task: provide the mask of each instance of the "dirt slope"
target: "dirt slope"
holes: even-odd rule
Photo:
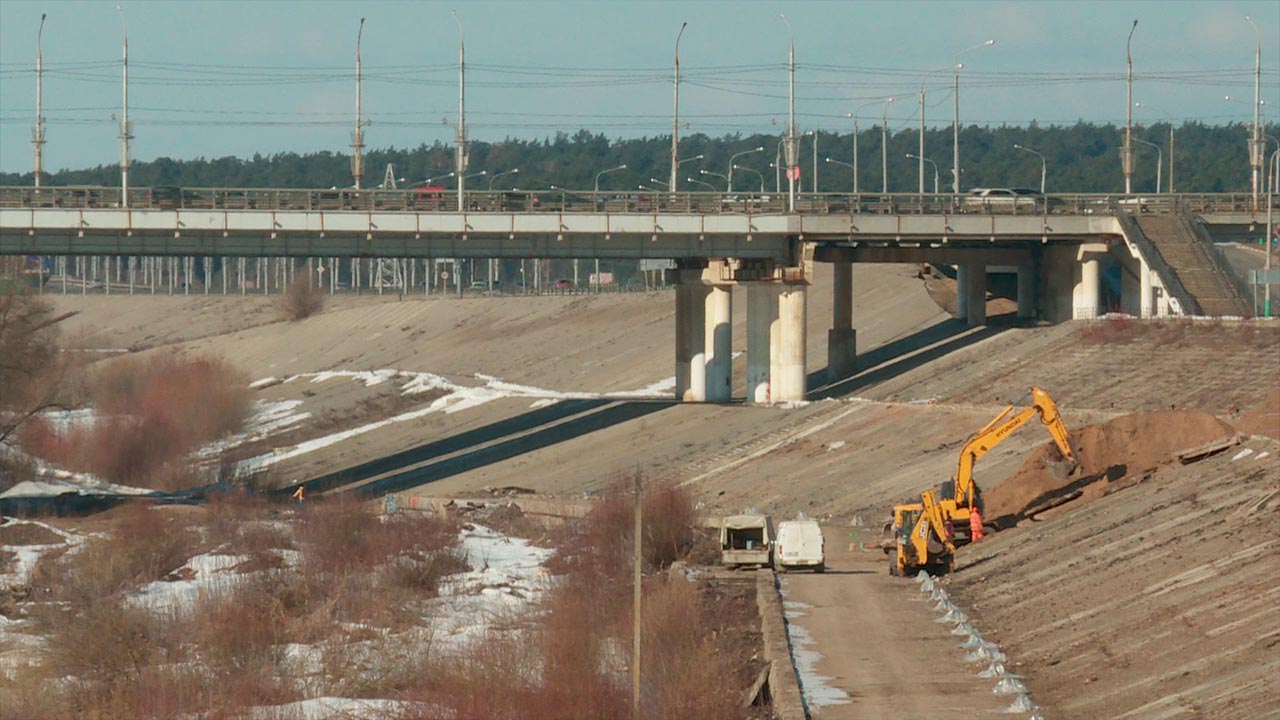
[[[1073,503],[961,550],[956,572],[946,583],[985,634],[999,641],[1048,717],[1089,720],[1097,718],[1159,720],[1178,718],[1252,719],[1278,717],[1274,679],[1280,675],[1280,619],[1274,610],[1280,601],[1280,541],[1275,532],[1280,515],[1280,442],[1259,438],[1193,465],[1166,467],[1147,480],[1086,503]]]

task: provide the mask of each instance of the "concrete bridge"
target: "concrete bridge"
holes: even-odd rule
[[[471,192],[460,205],[456,195],[422,191],[203,189],[136,189],[127,196],[112,188],[0,188],[0,254],[267,257],[673,259],[676,264],[676,397],[686,401],[730,400],[732,286],[746,285],[748,309],[747,376],[750,402],[785,402],[805,398],[805,318],[814,261],[833,263],[833,324],[828,335],[828,373],[835,379],[852,373],[856,363],[856,336],[853,326],[852,264],[857,262],[930,263],[956,267],[959,317],[972,325],[984,325],[988,272],[1016,274],[1018,317],[1053,321],[1095,317],[1103,310],[1103,274],[1120,275],[1119,310],[1144,317],[1191,314],[1199,306],[1134,219],[1154,215],[1190,216],[1221,231],[1245,233],[1265,222],[1266,210],[1253,209],[1249,194],[1058,195],[987,200],[957,195],[802,195],[791,213],[777,194],[664,193]]]

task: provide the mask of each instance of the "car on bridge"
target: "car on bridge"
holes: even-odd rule
[[[963,199],[962,205],[965,210],[983,212],[1002,212],[1037,211],[1045,207],[1046,197],[1038,191],[1030,188],[973,188]]]

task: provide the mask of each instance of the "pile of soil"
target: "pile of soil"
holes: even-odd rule
[[[1079,466],[1064,480],[1055,478],[1046,464],[1063,460],[1052,441],[1034,451],[1016,472],[996,487],[984,493],[984,504],[988,518],[999,527],[1008,527],[1029,511],[1053,500],[1074,494],[1099,481],[1110,483],[1141,474],[1170,462],[1178,452],[1234,435],[1236,429],[1208,413],[1188,411],[1163,411],[1126,415],[1101,424],[1085,426],[1070,432],[1070,441],[1078,456]]]
[[[1240,432],[1257,435],[1265,435],[1273,438],[1280,439],[1280,389],[1269,394],[1235,421],[1235,425]]]

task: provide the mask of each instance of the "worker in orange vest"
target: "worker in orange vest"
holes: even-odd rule
[[[969,518],[970,534],[970,541],[975,542],[982,539],[983,535],[983,525],[981,516],[977,507],[972,507]]]

